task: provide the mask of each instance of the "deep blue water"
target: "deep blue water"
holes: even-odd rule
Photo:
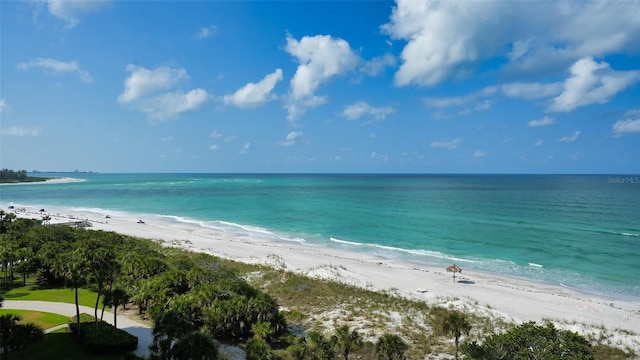
[[[640,298],[640,176],[568,175],[271,175],[171,174],[71,174],[86,181],[77,183],[0,186],[0,199],[4,208],[9,202],[27,205],[97,208],[138,214],[168,216],[177,221],[187,221],[210,227],[223,228],[280,241],[295,241],[423,263],[443,265],[455,262],[462,267],[552,283],[619,298]]]

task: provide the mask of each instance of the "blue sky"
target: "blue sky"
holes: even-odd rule
[[[33,170],[90,170],[104,172],[230,172],[517,173],[640,173],[640,2],[636,1],[331,1],[48,1],[1,1],[0,128],[0,167]]]

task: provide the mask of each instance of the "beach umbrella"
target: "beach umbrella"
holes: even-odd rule
[[[455,282],[456,273],[460,272],[461,274],[462,270],[460,267],[455,264],[452,265],[446,268],[447,273],[448,272],[452,272],[453,274],[453,281]]]

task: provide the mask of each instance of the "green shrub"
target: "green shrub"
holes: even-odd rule
[[[461,347],[462,353],[472,359],[481,360],[489,359],[493,360],[530,359],[560,359],[593,360],[594,358],[590,344],[585,338],[574,332],[555,328],[551,323],[543,326],[531,321],[520,325],[501,334],[495,334],[485,338],[482,344],[465,342]]]
[[[69,326],[73,335],[79,340],[87,352],[97,355],[113,355],[122,354],[133,351],[137,348],[138,342],[138,338],[103,321],[98,321],[97,326],[95,322],[94,317],[87,314],[81,314],[79,328],[75,316],[69,319]]]

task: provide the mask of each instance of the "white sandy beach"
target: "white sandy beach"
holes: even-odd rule
[[[240,235],[231,232],[211,229],[192,224],[151,216],[144,219],[144,224],[138,223],[139,219],[116,213],[103,213],[47,207],[43,214],[38,207],[14,205],[18,216],[41,219],[44,214],[52,216],[51,224],[88,219],[92,224],[92,229],[113,231],[134,236],[164,241],[168,244],[248,263],[261,263],[284,267],[288,270],[313,276],[336,280],[366,288],[381,290],[393,290],[404,296],[425,300],[430,303],[452,303],[456,306],[481,311],[517,322],[533,320],[538,322],[548,319],[564,324],[565,328],[585,334],[598,332],[603,326],[610,330],[627,330],[614,336],[612,345],[631,348],[640,354],[640,300],[629,301],[602,297],[558,286],[522,280],[490,274],[463,270],[458,279],[463,281],[454,283],[450,274],[444,269],[386,260],[378,257],[290,242],[277,242]],[[2,203],[0,208],[8,212],[7,204]]]

